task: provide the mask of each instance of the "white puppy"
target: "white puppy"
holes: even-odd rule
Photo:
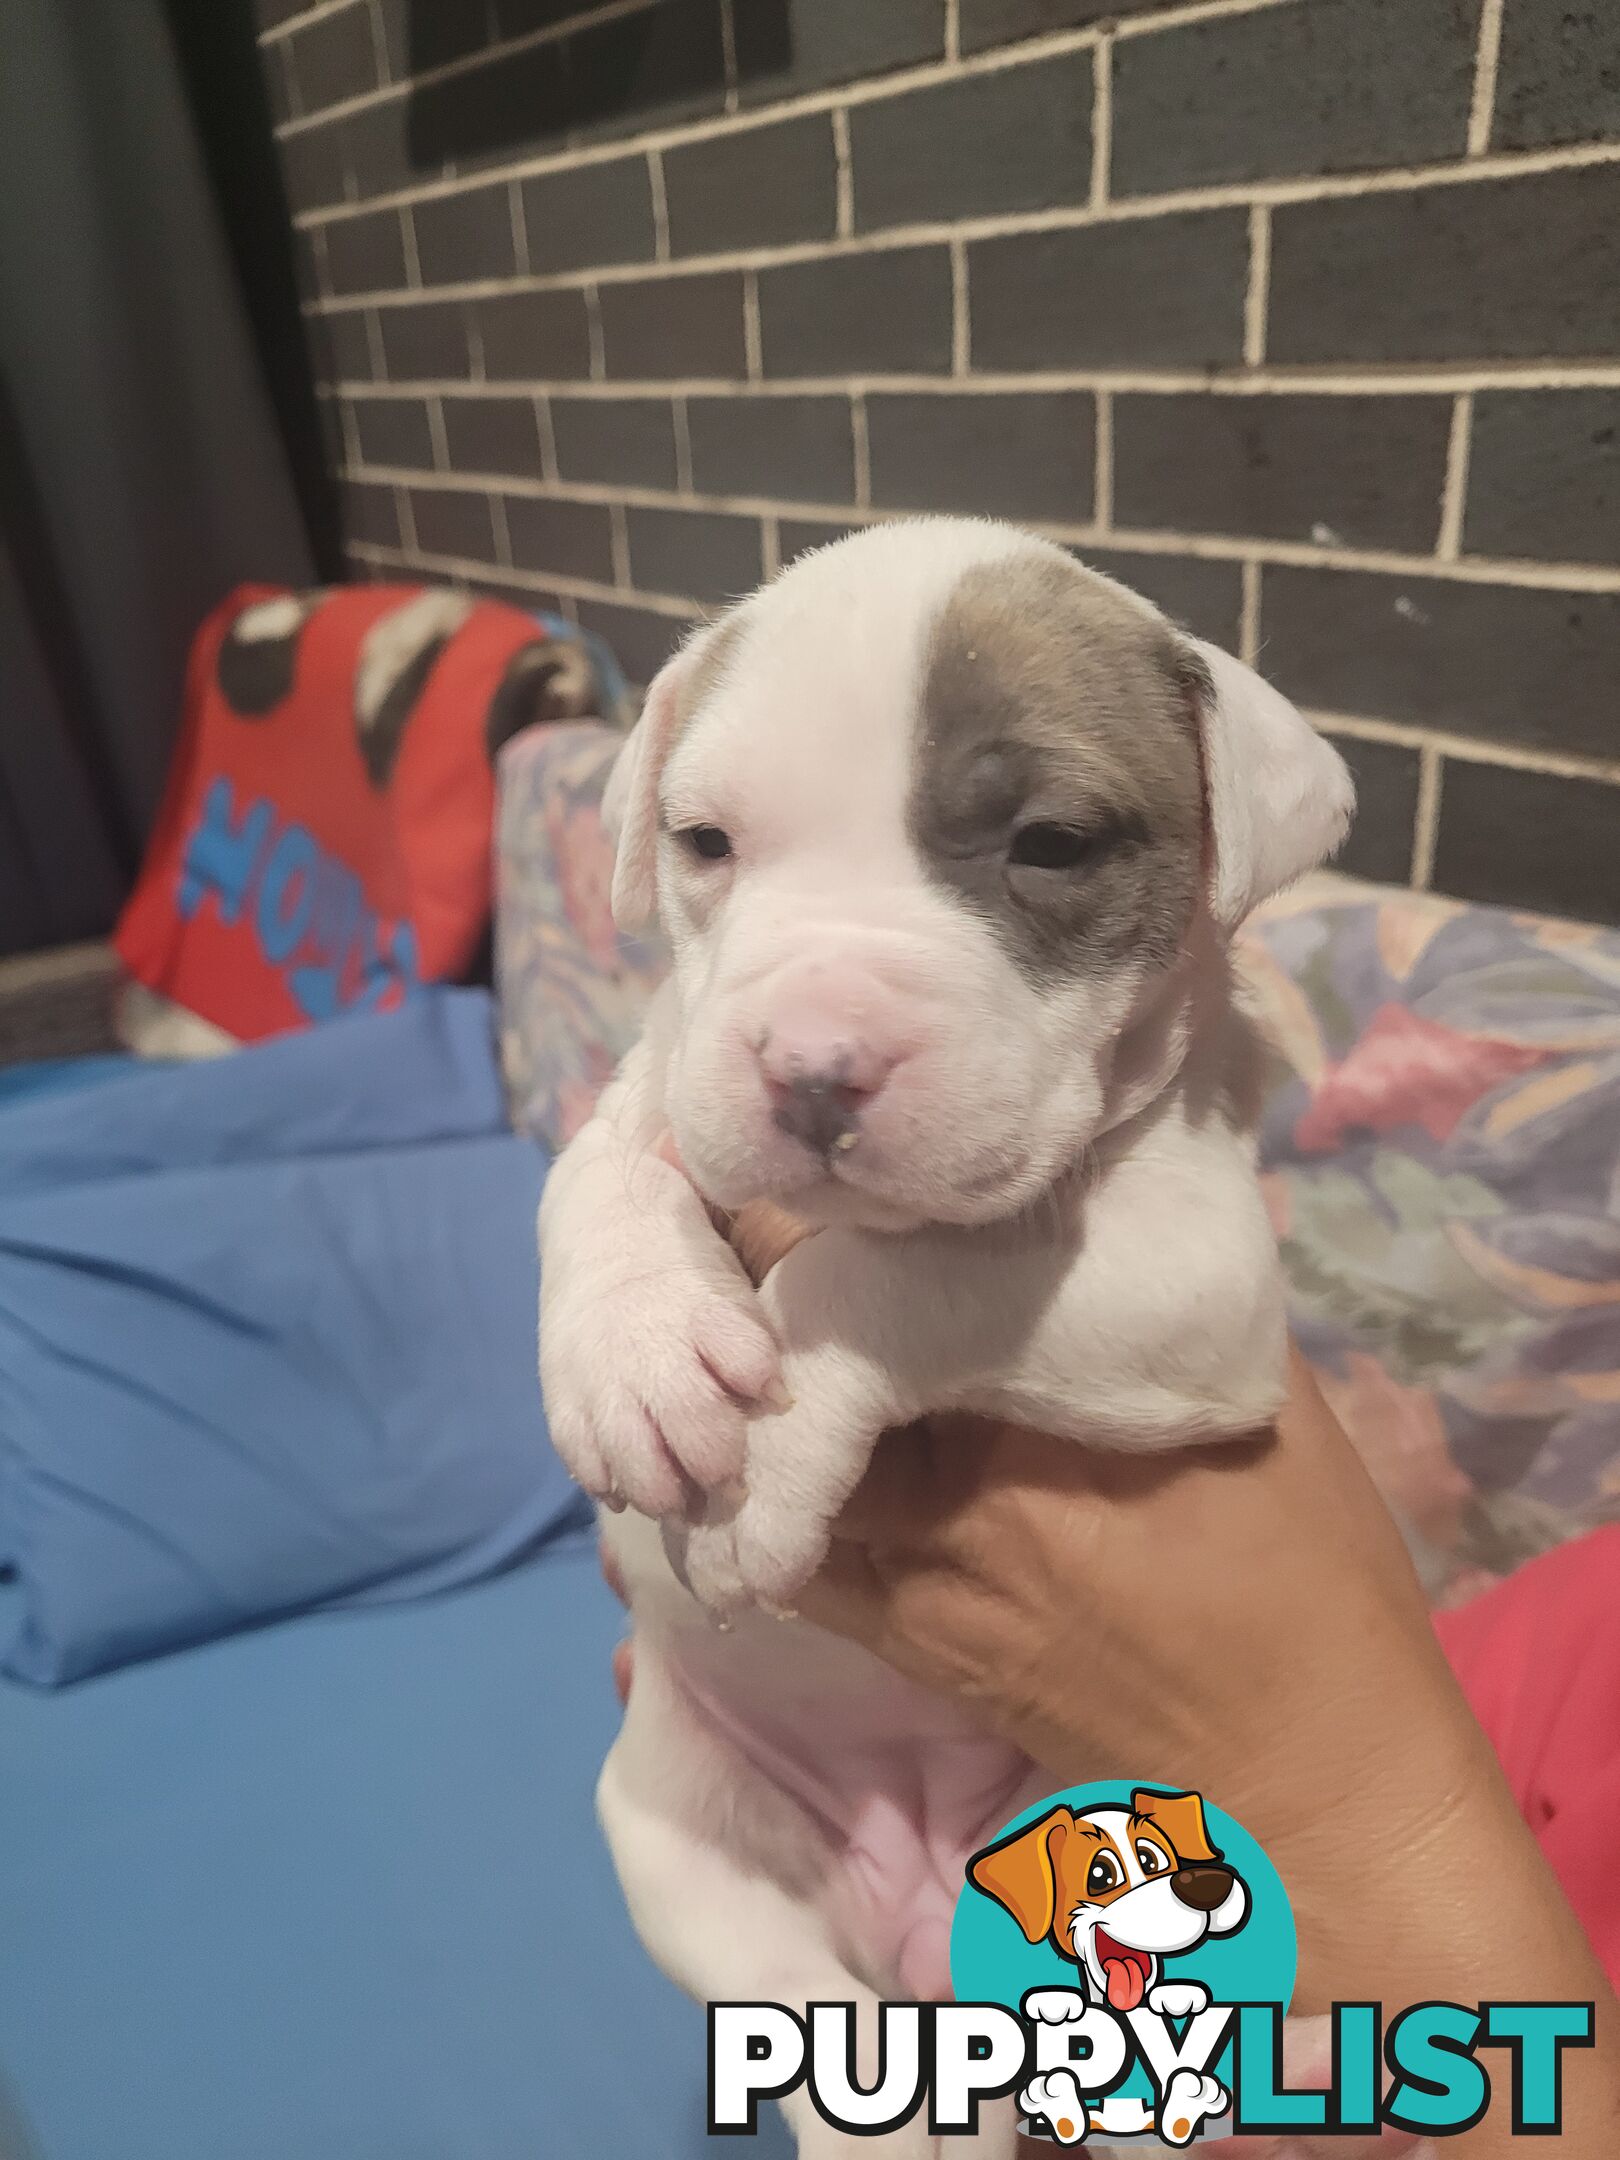
[[[601,1810],[634,1916],[654,1956],[699,1998],[860,2001],[944,1991],[944,1936],[966,1858],[1030,1792],[1029,1766],[850,1645],[758,1612],[787,1606],[825,1553],[831,1526],[885,1428],[946,1408],[980,1411],[1095,1445],[1144,1448],[1252,1429],[1280,1401],[1285,1332],[1276,1257],[1253,1170],[1251,1044],[1233,1005],[1226,941],[1253,905],[1323,859],[1347,829],[1352,789],[1336,753],[1258,676],[1052,546],[991,523],[942,520],[878,527],[814,554],[689,643],[655,682],[610,789],[619,834],[613,906],[625,928],[662,918],[674,964],[640,1043],[550,1177],[542,1208],[541,1369],[553,1440],[578,1478],[622,1513],[607,1530],[637,1618],[637,1681],[601,1787]],[[763,1197],[820,1228],[753,1290],[709,1213]],[[788,2100],[806,2156],[870,2150]],[[898,2156],[935,2149],[916,2125],[878,2143]]]

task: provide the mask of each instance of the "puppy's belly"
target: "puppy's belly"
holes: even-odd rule
[[[911,1999],[949,1998],[948,1935],[967,1860],[1044,1787],[1018,1750],[982,1734],[956,1706],[898,1674],[858,1646],[808,1624],[747,1612],[725,1631],[715,1628],[669,1570],[655,1525],[628,1514],[604,1520],[604,1543],[623,1574],[636,1624],[637,1656],[657,1658],[679,1701],[688,1744],[723,1751],[743,1774],[726,1779],[726,1789],[747,1791],[750,1773],[800,1812],[809,1839],[823,1855],[815,1901],[829,1920],[854,1972],[885,1994]],[[682,1806],[682,1780],[672,1779],[668,1804]],[[738,1862],[757,1867],[761,1854],[751,1849]]]

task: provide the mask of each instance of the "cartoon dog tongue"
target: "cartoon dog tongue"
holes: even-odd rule
[[[1142,2001],[1145,1991],[1145,1978],[1141,1965],[1134,1959],[1127,1956],[1114,1956],[1103,1960],[1107,1999],[1112,2008],[1122,2013],[1134,2010]]]

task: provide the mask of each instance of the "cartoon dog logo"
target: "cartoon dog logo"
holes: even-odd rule
[[[1047,1940],[1078,1968],[1084,2004],[1104,2003],[1122,2019],[1141,2006],[1167,2017],[1189,2016],[1209,2005],[1208,1991],[1196,1982],[1163,1980],[1164,1963],[1215,1936],[1231,1936],[1243,1926],[1251,1909],[1247,1885],[1210,1842],[1200,1795],[1137,1789],[1125,1805],[1096,1806],[1079,1815],[1065,1805],[974,1856],[968,1867],[968,1881],[1010,1913],[1031,1945]],[[1202,2123],[1226,2109],[1227,2097],[1216,2079],[1177,2072],[1157,2114],[1138,2101],[1109,2101],[1089,2116],[1076,2078],[1061,2070],[1035,2080],[1019,2097],[1026,2117],[1047,2119],[1061,2143],[1081,2143],[1091,2127],[1115,2133],[1156,2129],[1167,2142],[1184,2146]],[[1025,2003],[1026,2014],[1047,2022],[1076,2023],[1082,2013],[1073,1989],[1034,1990]]]

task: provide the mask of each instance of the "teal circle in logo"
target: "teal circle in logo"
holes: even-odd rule
[[[1155,1955],[1153,1983],[1201,1982],[1215,2004],[1276,2003],[1287,2011],[1297,1970],[1297,1940],[1291,1907],[1281,1878],[1256,1839],[1222,1809],[1175,1788],[1110,1781],[1062,1789],[1012,1818],[985,1850],[1009,1857],[978,1870],[999,1883],[1002,1895],[975,1883],[972,1868],[956,1905],[950,1944],[952,1986],[958,2002],[995,2002],[1017,2012],[1030,1989],[1082,1988],[1092,2002],[1104,2000],[1094,1969],[1084,1974],[1047,1931],[1034,1943],[1024,1933],[1047,1917],[1062,1926],[1076,1903],[1103,1928],[1113,1912],[1121,1936],[1158,1940],[1150,1914],[1171,1891],[1171,1884],[1151,1885],[1145,1926],[1129,1918],[1142,1907],[1128,1902],[1140,1864],[1125,1860],[1126,1878],[1091,1900],[1074,1852],[1054,1876],[1040,1867],[1040,1836],[1024,1846],[1018,1836],[1064,1809],[1084,1823],[1098,1815],[1108,1845],[1135,1848],[1137,1834],[1121,1824],[1120,1814],[1150,1801],[1138,1820],[1150,1845],[1168,1848],[1180,1865],[1197,1870],[1206,1849],[1218,1856],[1213,1865],[1233,1872],[1248,1894],[1242,1923],[1225,1932],[1210,1931],[1186,1950]],[[1118,2091],[1131,2096],[1151,2094],[1151,2083],[1139,2062]],[[1105,1847],[1087,1828],[1075,1850],[1088,1861]],[[1215,2070],[1230,2085],[1230,2048]],[[1136,1985],[1127,1978],[1119,1983],[1126,2002]],[[1118,1869],[1106,1859],[1097,1882]],[[1229,1904],[1213,1918],[1230,1919]]]

